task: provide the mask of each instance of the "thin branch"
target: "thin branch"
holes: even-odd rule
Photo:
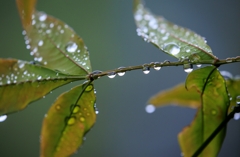
[[[138,65],[137,66],[121,67],[117,69],[105,71],[104,72],[100,71],[95,71],[88,75],[87,78],[91,80],[92,79],[94,80],[103,76],[105,76],[111,74],[115,74],[119,73],[124,72],[135,70],[143,69],[143,67],[153,68],[156,67],[176,66],[180,66],[186,64],[197,64],[195,65],[204,64],[210,64],[218,67],[219,66],[223,64],[228,64],[236,62],[240,62],[240,56],[236,56],[238,57],[228,58],[224,59],[226,60],[207,60],[203,61],[189,62],[182,61],[172,62],[165,60],[167,61],[161,62],[152,62],[148,64]]]

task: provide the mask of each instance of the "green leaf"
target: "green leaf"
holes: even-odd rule
[[[43,124],[41,136],[41,157],[64,157],[69,156],[75,152],[82,143],[84,135],[88,132],[95,122],[96,116],[94,108],[94,105],[96,98],[93,85],[88,82],[82,85],[78,86],[63,94],[59,96],[48,112],[44,119]]]
[[[228,113],[232,112],[234,108],[236,105],[236,100],[237,96],[240,96],[240,79],[238,78],[231,80],[227,80],[226,82],[228,91],[230,94],[231,98],[230,105],[228,111]]]
[[[22,61],[13,59],[0,59],[0,115],[6,114],[18,111],[23,109],[31,102],[41,98],[52,90],[67,83],[81,79],[81,77],[72,78],[64,74],[58,73],[49,69]]]
[[[47,13],[35,11],[33,15],[31,27],[26,28],[24,34],[26,34],[25,39],[26,39],[27,47],[31,50],[30,55],[34,56],[34,60],[39,62],[45,67],[56,70],[60,71],[63,73],[74,75],[85,75],[91,72],[91,66],[89,57],[89,53],[83,41],[68,25],[61,21],[53,17],[46,14]]]
[[[163,51],[170,55],[179,59],[185,59],[189,58],[192,61],[207,60],[211,60],[218,59],[212,53],[211,48],[206,44],[206,40],[202,37],[194,32],[179,26],[173,24],[169,22],[160,16],[156,16],[146,9],[144,7],[141,0],[134,0],[134,15],[135,21],[137,25],[137,34],[142,37],[145,41],[150,42]]]
[[[187,89],[194,88],[201,93],[201,102],[202,106],[198,111],[196,116],[193,122],[180,133],[179,133],[178,137],[181,149],[185,157],[188,157],[194,154],[194,153],[219,125],[226,117],[229,104],[229,99],[227,90],[224,78],[222,76],[217,69],[213,66],[210,66],[198,69],[189,74],[186,81],[186,85]],[[210,143],[204,150],[201,154],[202,157],[209,156],[217,156],[223,142],[225,135],[226,128],[223,128],[219,133]]]
[[[34,12],[35,8],[36,0],[16,0],[17,5],[20,17],[22,21],[23,26],[25,29],[29,26],[31,26],[32,16],[32,15]]]
[[[185,107],[197,108],[202,105],[201,104],[200,100],[201,101],[199,93],[194,90],[195,89],[186,90],[185,85],[183,84],[179,84],[173,88],[165,91],[160,92],[148,100],[148,103],[153,105],[157,107],[160,107],[165,106],[169,104]]]

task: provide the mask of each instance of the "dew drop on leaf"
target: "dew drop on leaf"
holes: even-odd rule
[[[39,19],[39,21],[45,21],[47,18],[47,14],[43,12],[38,13],[40,14]]]
[[[153,113],[155,110],[156,109],[154,105],[150,104],[146,106],[145,109],[147,113]]]
[[[70,117],[67,122],[68,125],[73,125],[75,123],[76,119],[75,117]]]
[[[172,43],[168,44],[167,43],[164,47],[164,51],[165,51],[172,54],[173,55],[177,55],[180,51],[179,45],[178,47],[176,44]]]
[[[98,114],[99,114],[99,112],[98,108],[95,108],[95,113]]]
[[[80,121],[83,122],[85,121],[85,118],[84,117],[80,117]]]
[[[87,86],[85,90],[86,91],[88,92],[92,90],[93,88],[93,86],[91,84]]]
[[[61,108],[58,104],[56,107],[57,110],[60,110]]]
[[[217,111],[216,110],[212,110],[211,113],[212,115],[216,115],[217,113]]]
[[[1,115],[0,118],[0,122],[2,122],[6,120],[7,119],[7,115]]]
[[[79,112],[80,108],[80,106],[76,105],[78,106],[75,106],[72,112],[75,113]]]
[[[38,46],[42,46],[43,45],[43,41],[41,39],[38,43]]]
[[[76,51],[78,47],[78,45],[77,44],[73,42],[68,42],[70,43],[67,43],[66,47],[66,51],[72,53],[76,52]]]
[[[108,75],[109,78],[114,78],[116,75],[116,73],[114,72],[109,72]]]

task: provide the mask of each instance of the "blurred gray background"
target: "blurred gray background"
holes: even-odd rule
[[[111,79],[104,77],[96,81],[95,86],[97,90],[97,106],[100,110],[95,127],[86,135],[87,139],[82,147],[73,157],[178,157],[181,152],[177,140],[177,135],[184,127],[190,123],[194,116],[196,110],[178,107],[166,107],[157,109],[153,114],[146,114],[145,107],[147,100],[153,95],[162,90],[170,88],[184,81],[187,75],[181,67],[167,67],[157,72],[153,70],[147,75],[143,74],[141,70],[129,72],[124,76]],[[139,65],[153,61],[176,60],[168,56],[150,44],[146,43],[137,35],[132,13],[132,0],[126,0],[60,0],[39,0],[37,8],[66,22],[82,37],[89,49],[93,70],[108,70],[117,68],[121,66]],[[156,14],[162,15],[167,19],[179,25],[193,30],[206,38],[215,55],[222,59],[239,55],[240,45],[240,1],[228,1],[224,0],[212,1],[199,1],[159,0],[147,0],[146,5]],[[26,109],[15,114],[9,115],[6,121],[0,124],[0,157],[34,157],[39,156],[39,139],[43,117],[58,95],[80,82],[78,82],[60,88],[48,95],[43,99],[33,103]],[[11,57],[29,61],[33,60],[25,46],[22,34],[22,28],[14,0],[6,1],[1,0],[0,5],[0,58]],[[219,157],[240,157],[240,121],[231,120],[228,126],[227,134]],[[239,63],[223,66],[219,69],[230,71],[233,75],[240,74]]]

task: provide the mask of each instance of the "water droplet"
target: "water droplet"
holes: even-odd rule
[[[196,64],[196,65],[199,69],[202,65],[200,64]]]
[[[38,46],[42,46],[43,45],[43,41],[41,39],[38,43]]]
[[[20,69],[24,67],[25,64],[24,63],[20,63],[19,66]]]
[[[226,62],[230,63],[231,62],[233,61],[232,58],[226,58]]]
[[[40,76],[36,79],[38,80],[41,80],[42,76]]]
[[[184,60],[183,68],[185,72],[189,73],[193,71],[193,65],[189,63],[189,60],[187,59]]]
[[[45,21],[47,18],[47,14],[46,14],[43,12],[38,13],[40,14],[39,17],[40,22],[41,21]]]
[[[116,75],[116,73],[114,72],[109,72],[108,75],[109,78],[114,78]]]
[[[158,71],[162,68],[161,67],[160,65],[154,65],[154,69]]]
[[[26,35],[26,31],[24,29],[22,32],[22,35]]]
[[[234,120],[239,120],[240,118],[240,113],[235,113],[234,116]]]
[[[212,110],[211,113],[212,115],[216,115],[217,113],[217,111],[216,110]]]
[[[143,69],[142,70],[144,74],[149,74],[150,72],[150,68],[148,66],[144,65],[143,64]]]
[[[77,44],[73,42],[69,42],[68,44],[67,42],[66,49],[67,51],[71,53],[76,52],[76,51],[78,47],[78,45]]]
[[[75,123],[76,119],[75,117],[70,117],[67,122],[68,125],[73,125]]]
[[[91,84],[87,86],[85,90],[86,91],[88,92],[92,90],[93,88],[93,84],[92,86]]]
[[[95,109],[95,113],[98,114],[99,114],[99,112],[98,108],[93,108]]]
[[[175,45],[177,44],[171,43],[164,46],[164,51],[171,53],[173,55],[177,55],[180,51],[180,50],[179,46]]]
[[[1,115],[0,118],[0,122],[2,122],[6,120],[7,119],[7,115]]]
[[[194,61],[192,62],[197,62],[202,58],[196,53],[194,53],[189,56],[189,60]]]
[[[124,76],[125,74],[125,72],[118,72],[117,74],[120,76]],[[126,67],[120,67],[117,69],[121,69],[120,70]]]
[[[83,122],[85,121],[85,118],[84,117],[80,117],[80,121]]]
[[[154,105],[150,104],[146,106],[145,109],[147,113],[153,113],[155,110],[156,109]]]
[[[230,72],[226,71],[220,71],[221,75],[223,76],[225,80],[232,80],[233,78],[233,76]]]
[[[56,108],[58,110],[62,109],[61,108],[60,105],[57,105]]]
[[[239,105],[240,105],[240,95],[236,97],[236,104]]]
[[[76,106],[75,106],[72,112],[75,113],[79,112],[80,108],[80,106],[78,105]]]

